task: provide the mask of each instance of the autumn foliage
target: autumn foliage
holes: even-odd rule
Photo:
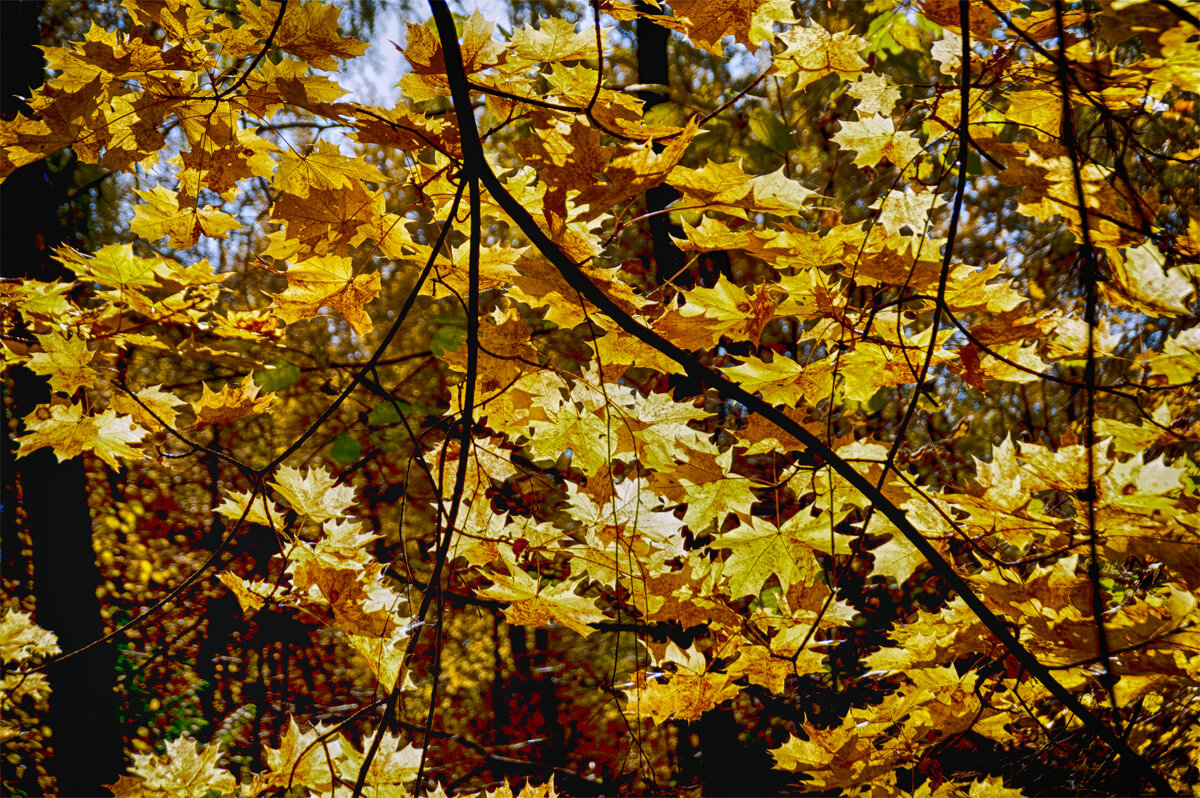
[[[49,448],[59,461],[84,457],[100,496],[106,480],[141,485],[138,495],[92,500],[109,644],[150,659],[137,679],[177,662],[170,712],[201,718],[134,740],[116,795],[390,795],[479,791],[510,779],[521,795],[704,790],[684,755],[725,716],[780,791],[870,796],[1188,792],[1200,779],[1197,380],[1200,370],[1196,92],[1200,57],[1195,3],[868,3],[845,15],[780,0],[600,2],[510,29],[433,4],[430,24],[407,26],[397,104],[356,102],[334,80],[368,45],[341,32],[338,8],[320,0],[243,0],[219,12],[196,0],[123,0],[124,24],[45,51],[49,76],[21,114],[0,123],[0,177],[69,149],[127,186],[122,234],[90,251],[56,250],[65,278],[3,281],[4,366],[46,379],[52,397],[20,418],[18,457]],[[56,637],[11,600],[0,624],[4,736],[17,752],[55,688]],[[712,86],[651,103],[630,62],[633,30],[647,23],[667,28]],[[245,672],[211,671],[226,642],[189,655],[196,623],[218,641],[213,607],[235,598]],[[156,694],[129,724],[169,728]],[[646,193],[665,185],[675,192],[668,211],[649,209]],[[671,240],[648,241],[650,219],[669,213]],[[677,254],[681,268],[663,275],[662,252]],[[539,727],[563,736],[539,749]]]

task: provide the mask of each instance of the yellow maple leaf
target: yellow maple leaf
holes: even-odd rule
[[[780,355],[775,355],[770,363],[754,356],[742,358],[742,363],[724,368],[724,372],[749,391],[762,393],[763,399],[773,404],[782,404],[793,406],[802,401],[814,404],[829,396],[833,388],[835,364],[832,358],[827,358],[802,366],[793,359]]]
[[[129,415],[139,424],[149,430],[157,430],[164,424],[171,427],[180,412],[174,408],[186,403],[172,394],[162,391],[161,384],[148,387],[136,392],[137,401],[123,393],[114,394],[111,407],[119,413]]]
[[[889,116],[896,103],[901,99],[901,92],[882,75],[874,72],[864,72],[856,83],[851,84],[846,92],[860,101],[856,107],[860,120],[876,115]]]
[[[740,163],[716,163],[710,160],[700,170],[676,165],[668,177],[668,182],[689,197],[707,205],[718,206],[735,204],[747,197],[751,189],[750,178],[743,170]]]
[[[915,569],[925,562],[925,558],[915,546],[899,532],[895,532],[885,543],[870,551],[874,558],[873,572],[892,577],[901,586],[911,575]]]
[[[233,593],[245,617],[250,617],[262,609],[265,604],[266,599],[274,589],[274,585],[261,581],[251,581],[245,580],[228,571],[223,571],[217,574],[217,578]]]
[[[862,784],[893,770],[903,754],[893,745],[886,745],[877,724],[864,723],[862,727],[857,727],[853,718],[848,718],[839,726],[827,729],[818,729],[807,723],[802,725],[807,741],[793,734],[781,747],[769,750],[775,761],[775,767],[782,770],[802,772],[813,779],[805,784],[810,788],[827,789]]]
[[[9,663],[24,661],[33,656],[51,656],[61,652],[55,634],[38,626],[32,622],[30,613],[8,609],[0,623],[0,662]]]
[[[363,54],[369,45],[356,39],[341,36],[338,29],[338,21],[341,11],[339,7],[314,0],[305,3],[295,2],[290,3],[272,40],[275,47],[305,60],[313,66],[325,70],[338,69],[336,58],[349,59]],[[246,23],[246,38],[253,42],[259,39],[265,41],[275,25],[280,9],[278,0],[264,0],[260,6],[244,2],[239,5],[239,12]]]
[[[603,174],[612,159],[620,150],[602,145],[600,131],[581,119],[575,119],[570,123],[548,124],[540,135],[520,140],[516,144],[516,148],[526,163],[538,170],[538,179],[548,187],[543,203],[548,212],[552,211],[559,219],[567,219],[567,194],[595,181],[597,175]]]
[[[48,84],[37,91],[31,102],[31,107],[36,116],[31,117],[20,114],[10,121],[0,120],[0,180],[6,179],[16,168],[32,163],[73,144],[77,144],[86,126],[86,121],[95,115],[106,96],[106,82],[99,74],[87,74],[79,85],[73,87]],[[65,72],[62,78],[75,73]]]
[[[323,468],[313,468],[304,473],[299,469],[283,465],[277,469],[274,482],[270,483],[295,511],[318,523],[341,516],[356,500],[354,487],[348,485],[338,485],[336,479]]]
[[[266,410],[274,400],[274,394],[259,395],[259,387],[249,375],[243,379],[240,387],[235,387],[230,382],[217,391],[212,391],[207,384],[203,385],[201,398],[191,403],[196,419],[195,426],[200,427],[231,422]]]
[[[371,332],[373,324],[364,306],[379,294],[382,285],[380,273],[355,274],[352,258],[336,255],[313,256],[290,266],[285,273],[289,287],[279,294],[268,294],[274,301],[272,308],[277,316],[287,323],[317,316],[321,307],[328,307],[342,315],[359,337]]]
[[[509,622],[516,625],[539,626],[559,623],[584,636],[590,635],[594,630],[588,625],[604,620],[606,616],[595,607],[594,600],[577,595],[574,591],[579,582],[566,581],[542,588],[537,580],[520,568],[514,568],[511,576],[495,573],[488,574],[494,583],[492,587],[479,591],[478,596],[510,603],[503,611]]]
[[[1006,436],[1000,444],[993,446],[993,456],[991,462],[984,462],[975,457],[976,480],[985,490],[984,498],[996,506],[1008,512],[1016,511],[1027,504],[1034,492],[1045,488],[1040,478],[1028,469],[1023,468],[1017,459],[1017,450],[1010,436]]]
[[[833,72],[849,78],[867,70],[867,63],[857,54],[869,44],[866,40],[848,31],[831,34],[821,26],[814,23],[807,27],[795,27],[781,34],[785,49],[773,57],[776,71],[781,77],[795,76],[798,81],[797,90]]]
[[[1181,24],[1160,34],[1159,42],[1162,46],[1162,59],[1148,59],[1145,65],[1151,67],[1150,73],[1154,81],[1147,91],[1147,96],[1161,96],[1177,86],[1191,92],[1200,91],[1200,81],[1196,73],[1200,66],[1200,49],[1195,41],[1195,27],[1190,24]]]
[[[445,57],[437,34],[431,26],[409,23],[403,53],[413,69],[413,80],[401,81],[407,93],[411,89],[413,99],[427,99],[447,92]],[[493,40],[494,23],[487,21],[477,9],[473,14],[462,23],[462,36],[460,40],[460,49],[466,74],[470,76],[487,68],[496,65],[504,55],[504,47]]]
[[[93,385],[96,381],[97,374],[89,365],[95,354],[88,350],[86,342],[80,336],[68,339],[57,333],[35,336],[40,344],[43,351],[33,355],[27,365],[31,370],[40,375],[49,377],[51,387],[69,396],[74,394],[78,388]]]
[[[305,601],[328,605],[332,611],[337,625],[348,638],[358,638],[364,649],[380,657],[398,641],[406,624],[392,612],[398,605],[385,602],[371,602],[372,574],[360,564],[343,560],[300,542],[289,551],[288,571],[291,575],[297,591]],[[389,590],[388,598],[397,598]],[[379,566],[369,570],[377,571]]]
[[[930,47],[930,54],[933,60],[939,62],[939,73],[951,76],[957,75],[961,68],[961,51],[962,37],[951,31],[943,29],[943,36]]]
[[[1010,382],[1027,383],[1039,379],[1039,375],[1049,370],[1050,366],[1038,354],[1039,345],[1035,341],[1027,345],[1017,342],[994,344],[988,348],[1002,360],[985,354],[980,360],[980,371],[983,377]]]
[[[422,750],[411,743],[404,743],[398,736],[385,731],[381,737],[381,743],[376,754],[371,760],[367,770],[366,784],[376,787],[370,794],[381,796],[403,796],[412,792],[400,786],[414,781],[424,755]],[[339,765],[343,771],[343,781],[352,780],[363,765],[364,757],[357,749],[347,746],[345,755]]]
[[[343,155],[337,145],[326,141],[320,141],[312,152],[302,155],[290,150],[284,152],[272,179],[272,186],[281,192],[293,194],[301,198],[308,198],[311,189],[333,190],[350,187],[358,180],[383,184],[387,180],[379,170],[361,158],[349,158]]]
[[[1195,379],[1200,373],[1200,327],[1193,327],[1182,331],[1177,335],[1170,338],[1164,343],[1161,353],[1152,353],[1144,357],[1145,363],[1151,367],[1151,373],[1163,376],[1171,383],[1180,385]]]
[[[661,663],[674,663],[676,669],[665,684],[660,678],[648,678],[645,673],[639,673],[636,686],[625,690],[630,709],[634,709],[640,717],[648,717],[659,723],[672,719],[683,721],[697,721],[703,713],[736,696],[740,690],[733,685],[729,674],[708,672],[703,654],[697,650],[694,644],[685,652],[674,641],[669,641]]]
[[[14,297],[14,303],[23,315],[34,314],[45,317],[57,323],[64,323],[72,313],[73,305],[67,295],[73,288],[72,283],[54,282],[44,282],[37,280],[28,280],[18,285],[11,283],[0,289],[6,295]]]
[[[829,357],[824,359],[832,371],[836,363],[837,374],[841,378],[845,397],[852,401],[867,402],[882,387],[911,384],[917,381],[925,351],[920,343],[913,339],[908,339],[904,348],[897,346],[888,346],[868,341],[858,341],[851,351],[842,353],[840,357]],[[934,349],[934,364],[952,359],[955,355],[940,347]],[[938,333],[939,344],[951,337],[949,331],[943,330]],[[883,330],[887,325],[880,325]]]
[[[757,499],[752,489],[756,485],[750,479],[732,472],[732,448],[716,456],[700,451],[693,451],[683,466],[677,466],[673,475],[683,491],[682,501],[687,502],[683,521],[694,531],[704,530],[715,521],[719,527],[730,513],[748,514],[752,505]]]
[[[479,379],[478,389],[482,398],[504,391],[523,373],[529,369],[528,363],[537,363],[542,357],[531,344],[530,330],[514,308],[507,312],[498,309],[480,325]],[[446,353],[440,359],[456,371],[466,374],[468,346],[460,346],[456,351]]]
[[[85,451],[93,451],[114,469],[122,467],[116,457],[137,460],[143,455],[129,445],[142,441],[147,431],[137,426],[129,416],[119,416],[112,408],[96,416],[84,415],[82,403],[71,405],[42,405],[24,419],[25,425],[30,432],[18,439],[19,447],[18,458],[44,447],[52,447],[59,462],[75,457]]]
[[[709,439],[709,434],[688,426],[688,422],[702,422],[711,418],[710,414],[687,403],[675,401],[665,394],[652,393],[645,397],[637,397],[630,413],[623,415],[618,434],[623,440],[626,433],[632,433],[634,440],[632,448],[643,464],[660,471],[668,471],[674,468],[676,461],[690,458],[695,452],[717,456],[718,449]]]
[[[1110,279],[1099,284],[1102,293],[1109,301],[1153,316],[1168,315],[1180,315],[1189,313],[1187,301],[1194,291],[1194,282],[1199,272],[1193,267],[1176,266],[1167,269],[1164,257],[1154,243],[1147,242],[1139,246],[1127,248],[1122,253],[1110,248]]]
[[[270,247],[261,253],[265,257],[290,260],[337,252],[345,247],[362,241],[361,229],[378,230],[383,203],[381,197],[371,195],[360,182],[356,181],[348,188],[329,190],[310,185],[308,198],[302,198],[290,193],[281,195],[271,208],[272,219],[285,225],[285,229],[272,234]]]
[[[738,646],[739,657],[728,668],[729,678],[736,679],[746,677],[750,683],[762,686],[777,694],[784,694],[786,690],[786,680],[789,675],[801,676],[807,674],[823,672],[824,667],[823,656],[810,648],[803,651],[800,656],[794,658],[773,652],[768,646],[747,644]]]
[[[333,782],[339,774],[329,767],[327,755],[334,761],[340,761],[343,751],[349,744],[341,734],[334,734],[323,738],[317,728],[302,732],[294,716],[289,716],[287,729],[281,735],[278,747],[265,746],[266,771],[256,774],[250,794],[258,795],[269,790],[273,792],[286,790],[289,784],[303,784],[313,789],[332,791]]]
[[[158,285],[156,273],[159,263],[158,258],[143,258],[134,254],[132,244],[113,244],[100,248],[89,256],[67,246],[56,250],[55,259],[74,272],[81,279],[117,289],[150,287]]]
[[[718,56],[724,55],[720,40],[728,34],[754,51],[763,41],[768,41],[774,36],[773,23],[795,24],[791,3],[786,0],[668,0],[677,17],[686,19],[688,36],[694,44]]]
[[[1001,274],[1003,263],[995,263],[978,270],[966,264],[960,264],[952,268],[947,280],[945,299],[948,307],[959,310],[974,309],[984,309],[996,313],[1002,313],[1011,311],[1026,302],[1027,298],[1013,287],[1011,281],[988,282]]]
[[[609,488],[610,492],[594,502],[592,497],[572,491],[575,500],[568,511],[570,515],[595,544],[601,547],[608,546],[616,539],[637,539],[632,545],[646,552],[653,548],[675,556],[683,551],[682,525],[672,512],[654,509],[661,503],[654,493],[640,489],[631,479]],[[582,566],[599,582],[613,583],[620,565],[600,553],[598,558]],[[537,534],[531,530],[521,530],[527,538]]]
[[[926,228],[935,210],[945,205],[945,200],[938,194],[916,194],[910,187],[902,191],[891,191],[880,197],[872,207],[879,207],[878,223],[889,233],[900,233],[903,226],[908,226],[914,235],[920,235]]]
[[[573,464],[589,476],[598,473],[608,460],[608,454],[605,442],[608,436],[609,427],[605,420],[589,409],[577,407],[575,402],[564,400],[555,393],[543,398],[543,418],[531,420],[532,435],[528,445],[531,453],[537,459],[554,460],[570,448],[573,452]]]
[[[606,182],[593,180],[583,185],[581,193],[575,200],[576,204],[590,206],[590,213],[598,210],[608,212],[616,205],[663,182],[664,178],[674,170],[700,129],[697,119],[693,118],[667,142],[660,153],[650,143],[626,146],[621,154],[614,157],[604,171]]]
[[[212,208],[201,208],[181,206],[177,195],[161,186],[157,186],[150,191],[134,190],[147,204],[133,206],[134,217],[130,224],[130,230],[152,242],[169,236],[170,246],[179,249],[189,249],[197,244],[201,235],[216,238],[224,238],[227,231],[241,227],[240,223],[231,215]]]
[[[410,632],[410,618],[402,613],[407,602],[382,579],[383,568],[365,548],[379,536],[364,531],[359,523],[327,520],[317,543],[313,545],[297,539],[288,551],[287,571],[294,585],[292,597],[304,604],[326,607],[332,612],[334,622],[348,644],[360,654],[381,684],[388,690],[396,684],[404,657],[404,643]],[[281,482],[274,486],[289,497],[288,501],[318,515],[341,514],[347,501],[353,501],[353,490],[346,486],[329,487],[331,480],[321,471],[315,470],[302,479],[297,470],[280,471]]]
[[[595,33],[590,27],[577,33],[575,24],[559,17],[541,18],[538,29],[528,25],[515,30],[509,47],[512,54],[532,62],[549,63],[558,61],[579,60],[595,57],[597,44]]]
[[[758,414],[753,414],[748,417],[746,427],[735,431],[738,441],[735,445],[746,450],[746,454],[750,455],[778,451],[803,451],[807,446]],[[793,410],[785,410],[784,414],[819,437],[824,437],[826,433],[825,426],[817,422],[808,421],[805,413]]]
[[[675,673],[666,684],[654,680],[637,692],[626,690],[631,707],[636,709],[640,717],[649,717],[659,724],[671,719],[687,722],[699,720],[703,713],[736,696],[741,691],[731,683],[731,676],[727,674],[707,673],[696,675],[689,673]]]
[[[132,448],[129,444],[140,442],[147,434],[146,430],[138,426],[131,417],[118,415],[115,410],[109,409],[94,417],[96,429],[95,439],[89,447],[103,460],[116,470],[121,467],[117,456],[130,460],[139,460],[145,456],[139,451]]]
[[[227,143],[218,144],[207,134],[199,144],[180,154],[179,161],[182,167],[178,175],[180,190],[196,197],[203,188],[222,195],[236,187],[239,181],[253,176],[264,178],[271,177],[276,168],[276,162],[269,153],[278,152],[278,147],[254,134],[253,129],[247,130],[234,128],[229,131]],[[300,106],[304,102],[293,102]]]
[[[742,524],[730,532],[718,536],[714,542],[714,548],[730,549],[732,554],[722,567],[722,577],[728,580],[731,599],[746,596],[758,596],[766,580],[774,574],[785,591],[806,574],[814,562],[811,553],[793,545],[791,540],[770,522],[751,516]]]
[[[960,4],[952,0],[923,0],[920,5],[925,17],[939,26],[955,31],[962,31],[961,24]],[[999,23],[999,18],[984,4],[969,4],[968,25],[973,38],[979,40],[991,40],[990,33]],[[1004,0],[992,6],[1006,13],[1018,5],[1010,0]]]
[[[1035,129],[1045,136],[1057,136],[1061,128],[1062,97],[1058,92],[1041,89],[1026,89],[1022,91],[1015,91],[1009,94],[1010,104],[1004,115],[1007,119],[1025,127]]]
[[[650,368],[665,373],[684,374],[683,369],[676,361],[636,338],[615,333],[610,333],[602,337],[593,339],[589,342],[594,349],[597,362],[602,366],[606,380],[617,380],[624,371],[621,367],[634,366],[641,368]]]
[[[726,335],[735,340],[749,340],[757,347],[764,326],[775,316],[776,300],[771,296],[767,286],[759,286],[753,295],[734,284],[721,274],[714,288],[697,287],[685,292],[686,304],[677,311],[685,318],[700,316],[715,323],[708,326],[713,335]]]
[[[1145,450],[1170,436],[1169,429],[1174,419],[1168,406],[1165,402],[1158,405],[1149,419],[1144,419],[1138,425],[1107,418],[1098,418],[1095,425],[1097,438],[1101,439],[1112,437],[1120,451],[1134,451]]]
[[[784,215],[797,215],[803,210],[801,206],[817,194],[801,183],[786,176],[785,170],[782,166],[775,171],[764,175],[753,175],[749,181],[752,188],[753,198],[752,210],[768,211]]]
[[[325,736],[321,735],[320,727],[311,728],[307,731],[302,731],[294,716],[289,714],[287,723],[279,737],[278,747],[265,745],[262,752],[266,768],[255,774],[249,793],[254,795],[285,790],[289,784],[304,784],[314,789],[331,789],[334,780],[338,778],[337,766],[343,758],[343,751],[350,745],[344,736],[334,731]]]
[[[920,142],[907,131],[897,131],[891,118],[887,116],[878,115],[854,121],[844,121],[839,132],[832,138],[840,147],[857,152],[853,161],[855,165],[873,167],[884,159],[901,169],[906,169],[923,152]]]
[[[224,753],[219,745],[203,746],[185,736],[165,742],[165,756],[161,757],[154,754],[133,754],[130,772],[142,778],[142,789],[169,795],[204,795],[211,791],[226,794],[237,790],[237,780],[226,770],[217,764]]]
[[[393,634],[370,635],[346,634],[346,641],[364,660],[374,676],[384,690],[390,690],[396,685],[404,660],[406,648],[403,642],[407,639],[406,628],[398,623],[392,623],[387,627]],[[335,613],[340,625],[346,622],[336,611],[340,605],[334,605]]]
[[[260,493],[251,499],[252,493],[246,492],[227,490],[222,503],[214,509],[217,514],[237,522],[244,517],[247,522],[265,525],[278,532],[285,528],[284,513],[280,507]],[[248,511],[246,503],[251,503]]]

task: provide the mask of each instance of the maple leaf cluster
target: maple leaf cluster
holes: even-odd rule
[[[1194,702],[1199,675],[1195,385],[1200,372],[1200,327],[1194,326],[1200,219],[1135,183],[1159,157],[1130,124],[1148,102],[1200,91],[1195,25],[1162,11],[1122,29],[1120,3],[1101,3],[1107,41],[1078,36],[1079,15],[1010,0],[960,7],[931,0],[879,17],[868,36],[796,18],[788,1],[596,3],[594,25],[551,18],[504,33],[475,13],[448,37],[445,5],[434,3],[438,26],[408,25],[401,101],[387,108],[351,101],[329,73],[367,48],[338,29],[339,10],[324,2],[243,1],[225,13],[193,0],[124,0],[130,24],[46,52],[53,75],[31,98],[28,113],[0,123],[0,177],[63,149],[136,181],[127,243],[55,254],[73,280],[4,282],[4,363],[47,378],[53,397],[21,420],[20,456],[49,447],[60,461],[89,453],[114,469],[217,450],[205,441],[254,434],[297,406],[281,338],[326,321],[362,352],[301,434],[262,445],[214,509],[231,530],[265,526],[278,544],[270,577],[215,574],[248,616],[270,610],[324,626],[361,659],[392,707],[419,689],[411,678],[417,642],[453,588],[523,627],[561,626],[585,638],[624,623],[703,635],[639,638],[640,658],[618,700],[632,724],[690,722],[749,693],[785,697],[800,678],[832,679],[834,652],[864,616],[842,584],[848,572],[901,590],[935,575],[947,592],[937,604],[898,621],[862,660],[886,695],[829,723],[799,722],[769,753],[802,789],[909,795],[897,778],[967,732],[1003,747],[1036,746],[1058,727],[1082,724],[1162,784],[1179,789],[1197,774],[1195,757],[1164,756],[1147,720],[1165,701]],[[760,170],[750,158],[714,158],[705,133],[727,110],[648,118],[641,102],[603,73],[611,28],[639,17],[672,30],[713,58],[759,50],[763,72],[733,102],[759,102],[759,80],[800,99],[820,90],[851,99],[838,131],[821,135],[828,172],[895,176],[852,212],[791,164]],[[256,775],[239,783],[213,747],[178,738],[160,756],[138,753],[117,795],[361,791],[406,795],[423,768],[423,751],[377,724],[358,747],[340,729],[291,723]],[[904,423],[947,397],[1003,395],[1049,381],[1088,396],[1091,410],[1062,439],[1038,441],[1005,428],[959,480],[919,466]],[[363,482],[317,452],[333,424],[352,453],[379,442],[343,432],[354,404],[404,442],[433,517],[422,585],[380,556],[382,531],[369,521]],[[1028,227],[1055,224],[1086,284],[1083,302],[1037,303],[1010,263],[981,259],[964,237],[987,237],[983,194]],[[725,252],[745,267],[702,281],[650,286],[613,251],[645,192],[662,184],[674,189],[674,243],[689,259]],[[421,436],[379,374],[414,304],[453,308],[456,319],[429,347],[450,388]],[[181,388],[137,382],[144,362],[221,364],[244,376]],[[0,623],[4,662],[54,654],[53,637],[13,614]],[[937,63],[933,86],[898,85],[881,65],[889,48]],[[924,786],[928,795],[1019,795],[993,773]],[[1081,146],[1083,122],[1129,132],[1131,154]],[[232,234],[257,247],[248,263],[214,267],[211,260]],[[304,143],[285,132],[293,118],[338,128],[339,134]],[[525,480],[541,480],[529,506],[499,506],[497,494]],[[257,185],[270,196],[253,232],[237,201]],[[863,434],[861,421],[891,401],[896,428]],[[4,702],[49,689],[35,674],[18,686],[5,675]],[[789,126],[759,112],[757,130],[791,148]],[[412,287],[402,311],[381,301],[390,283]],[[1118,589],[1111,576],[1137,567],[1155,578]],[[363,154],[382,150],[405,168],[382,170]],[[1117,55],[1136,30],[1144,57]],[[1165,156],[1194,167],[1198,149]],[[579,344],[567,358],[554,340]],[[554,795],[553,784],[519,793]]]

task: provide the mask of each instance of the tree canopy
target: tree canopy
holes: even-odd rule
[[[0,179],[69,183],[63,203],[109,180],[105,232],[39,238],[48,265],[7,264],[0,337],[8,384],[37,384],[40,398],[8,398],[18,512],[4,511],[24,551],[50,547],[33,494],[48,476],[33,454],[84,462],[91,527],[55,531],[86,552],[82,589],[99,597],[103,636],[61,650],[63,630],[44,620],[47,565],[7,574],[0,638],[5,739],[15,792],[52,788],[59,729],[42,721],[58,668],[88,649],[114,650],[127,770],[110,788],[117,796],[507,794],[815,792],[853,796],[1185,793],[1200,780],[1200,530],[1198,376],[1200,3],[1121,0],[824,4],[783,0],[530,3],[500,23],[432,1],[427,24],[407,23],[394,105],[355,99],[337,80],[367,49],[338,5],[322,0],[125,0],[73,41],[44,46],[46,81],[0,122]]]

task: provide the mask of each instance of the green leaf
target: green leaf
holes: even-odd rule
[[[790,151],[795,145],[791,131],[775,113],[768,109],[761,107],[755,107],[749,111],[749,125],[752,132],[759,141],[770,150],[781,154]]]
[[[335,440],[331,448],[331,454],[335,461],[342,465],[348,465],[357,461],[361,456],[361,448],[357,440],[345,433],[341,433]]]
[[[872,20],[865,37],[870,43],[868,50],[874,54],[885,52],[893,54],[899,54],[905,50],[904,46],[898,43],[892,36],[892,27],[901,15],[894,13],[886,13]]]
[[[283,390],[290,387],[298,382],[301,373],[299,367],[285,358],[276,358],[270,361],[267,368],[254,371],[252,377],[255,383],[262,389],[273,392]]]
[[[777,585],[772,585],[764,588],[752,602],[750,605],[756,609],[765,609],[775,614],[782,612],[780,601],[783,591],[781,587]]]
[[[658,125],[682,127],[687,123],[688,114],[684,108],[671,101],[657,104],[645,114],[645,122],[649,125]]]
[[[464,320],[456,318],[455,323],[444,324],[431,336],[430,349],[435,356],[442,356],[449,352],[455,351],[461,347],[467,336]]]
[[[384,426],[401,422],[401,417],[400,413],[409,414],[412,409],[408,402],[398,401],[394,403],[388,402],[381,402],[374,405],[367,416],[366,422],[372,426]]]
[[[872,414],[881,411],[890,402],[893,395],[892,391],[880,388],[863,406],[865,412]]]

